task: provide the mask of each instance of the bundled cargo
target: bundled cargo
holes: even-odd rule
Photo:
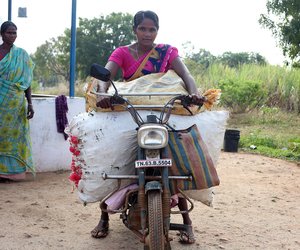
[[[169,70],[168,72],[164,73],[158,73],[146,75],[142,77],[136,79],[129,82],[116,82],[114,83],[119,93],[126,94],[130,93],[131,95],[129,98],[131,104],[136,105],[163,105],[167,103],[170,98],[168,95],[162,96],[151,96],[151,98],[147,98],[144,96],[136,96],[132,95],[134,93],[175,93],[179,94],[188,95],[188,93],[185,88],[185,85],[183,81],[173,70]],[[111,110],[107,109],[103,109],[96,106],[97,98],[95,93],[98,88],[99,80],[93,79],[88,85],[86,93],[87,107],[87,111],[110,112]],[[210,110],[215,102],[217,101],[220,96],[220,89],[209,89],[202,94],[206,97],[206,102],[204,103],[204,107],[206,110]],[[180,105],[175,103],[172,112],[173,114],[184,115],[190,115],[190,113]],[[190,109],[194,115],[204,110],[200,110],[197,106],[193,106]],[[123,111],[125,110],[121,107],[116,106],[114,110],[117,111]],[[111,87],[107,92],[113,95],[115,90]]]
[[[114,175],[125,174],[135,174],[134,162],[136,158],[136,125],[128,112],[88,112],[79,114],[72,119],[65,132],[70,136],[71,149],[73,153],[72,169],[74,169],[71,178],[77,183],[79,198],[86,203],[98,201],[117,188],[117,180],[102,180],[102,173]],[[221,151],[228,114],[228,111],[206,111],[192,116],[172,115],[169,121],[169,125],[176,129],[184,129],[195,124],[198,126],[201,136],[206,144],[212,159],[216,165]],[[206,189],[204,190],[193,190],[185,191],[188,196],[209,205],[212,203],[212,189]],[[149,113],[159,115],[159,112],[153,111],[151,112],[143,110],[139,112],[142,117],[146,117]],[[128,185],[130,181],[123,181],[122,186]]]

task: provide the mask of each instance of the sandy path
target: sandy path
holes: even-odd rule
[[[198,202],[191,215],[194,225],[197,242],[194,246],[182,246],[177,241],[176,232],[170,232],[174,239],[172,243],[172,249],[282,249],[300,249],[300,168],[299,164],[253,155],[238,153],[222,153],[217,168],[221,181],[221,185],[215,189],[214,207],[210,208]],[[34,182],[30,174],[25,182],[13,183],[0,183],[0,249],[107,249],[111,250],[124,249],[144,249],[133,234],[125,228],[117,215],[111,216],[111,230],[109,236],[105,239],[99,240],[91,238],[89,232],[96,224],[99,214],[98,204],[90,204],[85,207],[78,201],[76,192],[72,192],[72,187],[68,179],[69,172],[39,173]],[[172,221],[178,221],[180,217],[175,217]]]

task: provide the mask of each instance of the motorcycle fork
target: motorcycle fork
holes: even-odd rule
[[[162,176],[163,190],[162,202],[163,210],[164,232],[164,234],[166,237],[167,241],[169,241],[168,232],[169,232],[170,224],[170,216],[171,212],[170,203],[171,198],[169,182],[169,171],[168,167],[164,167],[161,172]],[[166,155],[166,150],[164,147],[162,154],[162,155]]]
[[[147,215],[146,210],[146,205],[145,186],[145,170],[141,168],[139,169],[138,170],[139,185],[138,196],[138,206],[140,210],[141,224],[142,235],[144,236],[144,241],[145,239],[146,233],[145,228],[146,230],[146,219]],[[138,147],[138,159],[143,159],[144,153],[142,149]]]

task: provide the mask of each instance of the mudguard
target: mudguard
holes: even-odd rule
[[[145,193],[146,193],[150,190],[162,190],[162,187],[160,182],[156,181],[150,181],[146,183],[145,188]]]

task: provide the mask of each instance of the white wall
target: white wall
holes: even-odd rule
[[[30,131],[32,143],[33,159],[37,172],[53,171],[60,170],[69,170],[71,162],[72,156],[69,150],[69,141],[64,139],[63,133],[57,133],[55,102],[54,96],[49,98],[32,98],[35,113],[34,118],[30,120]],[[85,98],[67,98],[68,108],[69,110],[67,114],[68,121],[72,120],[72,117],[80,113],[85,112]]]

